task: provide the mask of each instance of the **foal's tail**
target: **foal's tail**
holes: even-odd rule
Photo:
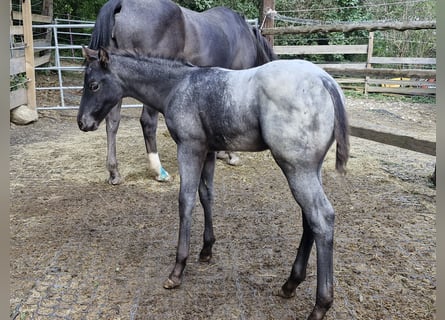
[[[89,46],[90,49],[98,50],[101,47],[108,47],[112,38],[112,34],[115,21],[114,16],[121,8],[121,0],[109,0],[102,6],[100,10],[96,20],[94,29],[91,38]]]
[[[337,143],[336,148],[336,170],[343,174],[346,173],[346,166],[349,156],[349,127],[348,120],[345,107],[344,98],[338,85],[332,78],[322,77],[322,79],[324,86],[328,91],[334,104],[335,112],[334,133],[335,139]]]
[[[279,58],[278,57],[274,52],[271,45],[269,43],[266,38],[262,35],[260,30],[256,27],[252,27],[252,31],[256,40],[257,53],[256,66],[259,66],[273,60],[277,60]]]

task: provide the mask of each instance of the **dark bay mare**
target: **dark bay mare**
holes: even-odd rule
[[[215,151],[220,150],[254,152],[268,149],[286,177],[293,196],[302,210],[303,232],[298,252],[289,277],[280,290],[282,297],[293,297],[298,285],[305,279],[308,260],[314,241],[317,249],[317,288],[316,303],[308,319],[322,319],[333,302],[333,264],[334,210],[326,196],[322,186],[321,167],[328,149],[336,140],[336,169],[344,173],[349,154],[349,129],[342,91],[333,78],[323,70],[310,62],[299,60],[277,60],[258,67],[245,70],[232,70],[220,68],[198,67],[182,62],[149,57],[127,52],[110,52],[104,49],[97,51],[84,48],[86,63],[83,93],[77,120],[83,131],[96,130],[100,123],[121,99],[127,96],[135,98],[163,114],[169,131],[176,144],[180,178],[179,205],[180,226],[175,266],[164,284],[164,288],[175,288],[181,284],[189,250],[192,211],[195,206],[197,192],[204,210],[205,220],[204,241],[200,256],[200,261],[210,261],[212,254],[212,247],[215,241],[212,223],[213,186],[215,163]]]
[[[261,65],[277,58],[266,40],[256,28],[251,26],[237,13],[227,8],[221,7],[213,8],[201,13],[195,12],[179,6],[170,0],[109,0],[102,7],[96,20],[89,47],[96,50],[102,47],[107,47],[125,49],[136,49],[140,52],[152,56],[159,56],[177,59],[183,59],[199,66],[217,66],[232,69],[243,69]],[[144,104],[140,120],[143,132],[150,170],[158,181],[164,181],[168,179],[168,174],[161,165],[157,149],[156,138],[156,133],[158,118],[158,112],[148,104]],[[108,183],[113,184],[118,184],[122,182],[116,155],[116,136],[120,120],[121,101],[118,101],[116,107],[109,112],[106,118],[107,146],[107,168],[109,172]],[[235,154],[228,154],[234,157],[231,161],[236,162],[237,158]]]

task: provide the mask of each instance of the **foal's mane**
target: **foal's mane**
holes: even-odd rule
[[[147,54],[147,53],[137,49],[112,49],[108,50],[109,54],[118,56],[127,57],[141,61],[150,62],[156,61],[160,64],[166,64],[170,66],[187,66],[194,67],[195,65],[186,60],[179,57],[173,57],[158,55]]]
[[[194,67],[195,65],[184,59],[176,57],[171,57],[159,55],[155,55],[149,54],[141,50],[135,49],[117,49],[105,48],[106,51],[111,55],[131,58],[139,61],[146,62],[153,62],[155,61],[160,64],[167,65],[171,67],[175,67],[185,66]],[[83,63],[84,66],[88,64],[88,59],[85,59]]]

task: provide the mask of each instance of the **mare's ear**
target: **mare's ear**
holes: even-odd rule
[[[109,54],[107,50],[105,48],[101,47],[99,50],[99,59],[100,63],[103,68],[107,68],[108,67],[109,59]]]
[[[98,57],[98,52],[95,50],[87,48],[89,47],[83,46],[82,47],[82,53],[84,58],[89,62],[96,59],[97,61]]]

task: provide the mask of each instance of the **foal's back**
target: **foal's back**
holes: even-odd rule
[[[186,133],[191,122],[195,124],[195,129],[200,128],[212,150],[250,151],[259,151],[269,148],[273,153],[290,155],[311,160],[311,156],[320,159],[332,142],[335,118],[335,105],[329,91],[325,86],[325,81],[340,91],[334,79],[320,68],[311,63],[300,60],[277,60],[259,67],[243,70],[230,70],[218,68],[197,69],[184,79],[169,102],[173,105],[172,114],[166,116],[180,136],[182,131]]]

